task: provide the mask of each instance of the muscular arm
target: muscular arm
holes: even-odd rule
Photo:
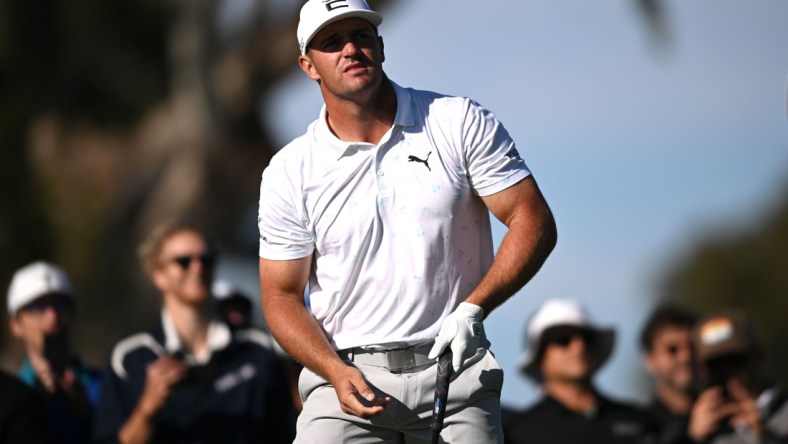
[[[505,235],[490,269],[479,284],[465,301],[482,307],[486,316],[526,284],[538,271],[556,244],[557,234],[554,218],[532,175],[513,186],[494,194],[481,198],[495,217],[508,227],[508,231]]]
[[[376,399],[374,392],[367,384],[362,375],[356,368],[346,365],[334,351],[322,330],[305,305],[303,296],[311,265],[311,257],[282,261],[260,259],[261,300],[265,318],[271,332],[282,347],[299,362],[331,383],[335,390],[343,411],[364,418],[368,418],[381,413],[389,398]],[[361,403],[360,395],[366,401]]]

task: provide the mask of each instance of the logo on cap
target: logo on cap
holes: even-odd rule
[[[349,7],[346,0],[323,0],[323,2],[328,12],[329,11],[330,12],[336,9],[345,7]]]
[[[733,324],[727,319],[716,319],[708,322],[700,328],[700,336],[702,343],[709,345],[716,344],[731,339],[733,335]]]

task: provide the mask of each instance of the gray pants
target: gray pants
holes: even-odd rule
[[[305,367],[299,378],[299,389],[304,409],[298,417],[296,444],[335,443],[382,443],[413,444],[430,443],[432,414],[437,365],[432,364],[392,373],[386,368],[356,363],[348,363],[357,367],[379,396],[390,396],[392,400],[381,414],[368,420],[362,419],[342,412],[334,388],[325,380]],[[503,371],[491,353],[481,347],[475,356],[468,360],[450,384],[444,427],[441,433],[442,442],[454,444],[488,444],[503,443],[500,406],[500,396],[503,380]]]

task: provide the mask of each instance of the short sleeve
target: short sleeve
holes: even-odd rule
[[[467,108],[463,124],[463,146],[469,181],[475,193],[481,196],[485,196],[493,194],[514,185],[530,175],[530,171],[521,156],[508,132],[492,112],[484,108],[472,100],[467,100]]]
[[[269,166],[263,172],[260,191],[258,219],[259,239],[259,256],[266,259],[277,260],[287,260],[301,258],[311,255],[315,247],[313,232],[308,227],[309,221],[304,207],[301,180],[302,171],[297,157],[287,155],[292,151],[286,147],[271,159]]]

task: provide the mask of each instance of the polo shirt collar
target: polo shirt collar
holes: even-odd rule
[[[231,340],[231,332],[228,326],[217,319],[213,319],[210,323],[208,329],[207,338],[209,354],[203,357],[198,357],[191,354],[186,351],[181,340],[169,315],[166,310],[162,310],[161,315],[161,319],[165,343],[164,345],[166,350],[171,353],[186,353],[185,359],[187,363],[202,363],[207,362],[210,358],[212,353],[222,349],[228,346]]]
[[[331,152],[336,159],[340,158],[345,155],[349,155],[358,150],[374,146],[364,142],[351,142],[340,140],[330,129],[327,122],[326,105],[323,104],[320,111],[316,127],[315,140],[321,143],[321,148]],[[390,81],[395,91],[397,103],[397,110],[392,127],[408,127],[415,126],[412,96],[410,90],[402,87],[392,81]]]

